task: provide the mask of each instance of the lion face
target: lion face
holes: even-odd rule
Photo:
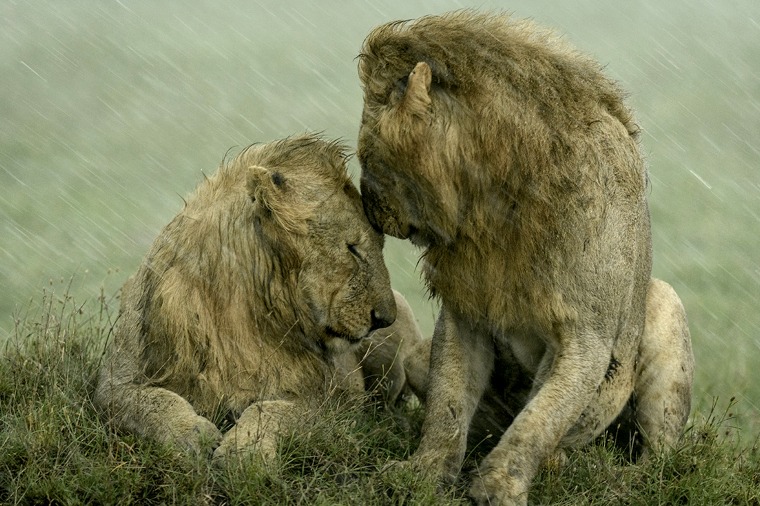
[[[337,145],[308,137],[288,140],[295,146],[287,146],[288,156],[269,157],[259,156],[249,178],[248,186],[254,205],[261,234],[273,254],[289,260],[280,272],[294,299],[296,325],[329,348],[361,340],[373,330],[391,325],[397,315],[388,272],[382,257],[383,236],[372,228],[363,211],[361,197],[346,173],[343,149]]]
[[[383,237],[370,226],[362,210],[360,196],[352,184],[348,183],[344,188],[323,201],[317,214],[310,223],[298,282],[299,291],[311,312],[312,318],[330,347],[340,346],[342,341],[355,342],[367,336],[371,331],[391,325],[396,318],[396,307],[390,284],[389,276],[382,257]]]
[[[376,80],[362,74],[365,90],[365,103],[358,141],[358,154],[362,169],[361,188],[365,212],[370,222],[378,230],[398,238],[407,239],[421,247],[449,243],[455,235],[459,201],[450,160],[456,141],[455,126],[446,123],[445,100],[435,100],[431,91],[431,69],[426,63],[418,63],[408,76],[398,79],[395,85],[389,85],[384,89]]]

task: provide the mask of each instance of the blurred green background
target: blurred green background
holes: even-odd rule
[[[401,0],[383,2],[309,1],[86,1],[26,2],[5,0],[0,5],[0,326],[4,336],[13,331],[14,317],[34,305],[43,289],[62,292],[73,275],[72,291],[88,310],[101,291],[112,295],[137,264],[162,226],[181,208],[182,199],[206,174],[213,172],[228,150],[305,131],[319,131],[355,146],[362,101],[354,60],[369,29],[380,23],[465,7],[508,10],[559,30],[574,45],[598,58],[628,91],[644,131],[643,148],[649,161],[656,275],[674,285],[687,307],[697,360],[696,409],[705,412],[717,395],[723,405],[734,395],[739,399],[740,425],[755,434],[760,425],[760,141],[760,4],[757,0],[669,2],[528,1],[475,3]],[[418,252],[403,242],[389,241],[385,255],[396,287],[407,294],[426,333],[431,333],[436,309],[425,296],[416,267]],[[353,159],[350,170],[357,176],[359,167]]]

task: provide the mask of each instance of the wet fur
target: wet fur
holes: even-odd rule
[[[390,369],[394,359],[396,388],[407,386],[402,357],[366,353],[375,336],[361,342],[375,327],[391,324],[398,313],[400,320],[383,331],[384,348],[397,348],[422,338],[407,302],[392,290],[382,256],[382,236],[373,231],[362,211],[360,197],[345,171],[345,147],[309,134],[247,148],[200,184],[179,214],[161,231],[138,270],[123,286],[120,316],[102,366],[95,400],[114,427],[193,451],[215,450],[216,458],[254,449],[266,459],[274,456],[277,431],[302,413],[337,392],[364,393],[364,382],[361,361],[375,369]],[[225,435],[219,430],[233,425]]]
[[[605,77],[599,64],[573,50],[548,30],[507,16],[464,11],[379,26],[368,35],[359,57],[359,74],[365,96],[358,148],[362,171],[361,189],[366,214],[377,230],[409,240],[424,248],[424,275],[430,290],[443,304],[434,335],[423,439],[411,462],[438,479],[452,480],[460,470],[469,434],[471,446],[484,431],[502,437],[480,464],[470,492],[478,504],[526,504],[529,486],[540,465],[560,447],[587,443],[609,426],[636,392],[635,426],[645,435],[644,453],[672,444],[678,438],[690,408],[693,361],[688,330],[680,301],[668,285],[651,279],[651,237],[646,195],[647,174],[638,144],[638,128],[617,84]],[[650,325],[647,314],[663,315]]]

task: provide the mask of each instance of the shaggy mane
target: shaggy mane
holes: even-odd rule
[[[165,386],[190,397],[192,392],[207,391],[210,399],[218,392],[237,392],[235,375],[253,374],[263,379],[277,374],[266,365],[284,362],[255,348],[250,336],[253,328],[260,339],[276,339],[269,344],[272,354],[287,353],[290,361],[302,359],[304,372],[323,366],[309,357],[325,353],[312,338],[314,322],[308,320],[309,311],[302,307],[296,292],[296,278],[301,260],[295,246],[299,232],[272,231],[264,224],[266,208],[256,206],[250,192],[252,172],[263,167],[297,192],[296,201],[305,202],[302,207],[288,207],[289,219],[304,224],[314,216],[317,204],[303,199],[303,195],[328,187],[342,188],[351,181],[345,169],[346,149],[337,142],[326,142],[316,135],[305,135],[263,145],[251,145],[220,166],[214,174],[204,179],[187,200],[184,208],[160,234],[137,276],[145,289],[140,304],[145,372],[152,384]],[[186,384],[165,385],[167,379],[185,378]],[[206,389],[194,378],[208,379],[211,383]],[[217,378],[210,377],[203,367],[216,369]],[[250,364],[260,364],[253,371]]]

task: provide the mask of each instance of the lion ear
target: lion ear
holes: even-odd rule
[[[430,66],[424,62],[419,62],[409,75],[406,90],[403,101],[403,107],[413,114],[422,114],[427,112],[431,104],[430,92],[432,80],[432,72]]]
[[[262,166],[254,165],[256,166],[250,166],[247,181],[247,190],[252,201],[266,204],[270,198],[286,190],[286,179],[284,175],[276,170],[272,170]]]
[[[262,214],[272,219],[274,225],[289,232],[304,232],[306,225],[297,212],[298,206],[293,205],[291,193],[287,179],[280,171],[260,166],[250,166],[246,184],[248,193],[256,208],[261,210]]]

